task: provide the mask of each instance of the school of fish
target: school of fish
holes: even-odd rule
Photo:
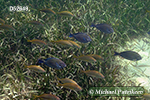
[[[84,32],[79,32],[77,33],[68,33],[68,37],[72,38],[76,41],[68,40],[62,40],[64,39],[47,42],[46,42],[42,40],[34,38],[35,39],[27,39],[27,43],[28,42],[38,45],[47,45],[51,43],[54,44],[62,46],[71,47],[77,47],[77,49],[79,49],[81,48],[80,44],[82,44],[89,43],[93,41],[91,37],[88,33]],[[61,59],[54,57],[48,57],[50,58],[43,59],[39,59],[37,60],[37,64],[33,65],[24,65],[25,67],[38,73],[46,73],[46,71],[43,66],[47,66],[51,68],[59,70],[64,68],[67,67],[67,64]],[[83,87],[81,87],[77,82],[72,79],[68,78],[62,78],[62,79],[57,77],[56,79],[58,80],[57,85],[58,87],[62,87],[70,90],[77,91],[81,91],[85,88]],[[100,61],[104,61],[104,58],[99,55],[95,54],[88,54],[86,55],[74,55],[73,54],[72,59],[75,59],[80,60],[85,62],[94,63]],[[126,59],[133,61],[137,61],[142,59],[142,58],[137,52],[131,51],[124,51],[120,53],[116,52],[115,52],[114,56],[116,56],[118,55]],[[111,25],[104,23],[101,23],[97,24],[93,24],[90,26],[99,30],[103,33],[110,34],[114,32],[114,30],[111,26]],[[51,9],[47,8],[43,8],[45,9],[41,9],[38,11],[48,14],[48,13],[57,15],[62,16],[70,16],[74,17],[76,16],[69,11],[66,11],[56,12]],[[80,72],[90,77],[103,79],[106,77],[102,73],[96,70],[80,70]],[[10,25],[7,24],[6,25],[4,20],[0,18],[0,30],[9,31],[18,31]],[[42,94],[40,95],[35,97],[34,99],[38,98],[54,100],[59,100],[61,99],[57,96],[52,94]],[[32,20],[27,23],[30,24],[34,26],[37,26],[44,27],[44,24],[42,22],[34,20]]]

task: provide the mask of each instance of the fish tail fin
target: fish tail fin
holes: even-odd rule
[[[57,41],[51,41],[51,43],[57,43]]]
[[[96,27],[95,24],[93,24],[89,27]]]
[[[44,61],[40,59],[39,59],[37,63],[37,64],[44,63]]]
[[[114,56],[119,55],[119,53],[117,52],[113,52],[115,53]]]
[[[26,64],[23,65],[25,66],[23,67],[28,68]]]
[[[42,11],[42,9],[38,9],[38,11]]]
[[[77,58],[77,56],[75,55],[73,55],[73,58]]]
[[[33,95],[34,99],[33,97],[33,100],[37,100],[35,99],[38,98],[38,96],[37,95]]]
[[[56,79],[59,80],[61,79],[56,76]]]
[[[27,42],[31,42],[31,40],[27,40]]]
[[[62,84],[58,82],[57,86],[64,86]]]
[[[4,23],[0,23],[0,25],[4,25]]]
[[[51,43],[57,43],[55,41],[51,41]]]
[[[83,73],[86,72],[80,69],[79,72],[81,73]]]
[[[60,14],[60,12],[55,12],[56,14]]]
[[[148,12],[150,12],[150,11],[146,10],[146,14]]]
[[[73,37],[74,35],[70,33],[69,37]]]

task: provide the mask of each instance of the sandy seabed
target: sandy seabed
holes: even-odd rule
[[[117,56],[116,55],[115,60],[117,64],[118,65],[122,66],[120,70],[120,71],[124,77],[125,79],[126,77],[125,81],[131,81],[137,86],[143,86],[150,94],[150,37],[143,37],[145,38],[133,39],[130,41],[126,41],[126,45],[127,46],[118,48],[117,52],[120,52],[130,50],[134,51],[140,54],[142,58],[141,60],[137,61],[132,61],[119,57],[121,56]],[[128,86],[128,84],[125,85]],[[131,86],[130,84],[129,86]]]

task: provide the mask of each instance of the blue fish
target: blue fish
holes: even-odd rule
[[[150,34],[150,31],[147,33]]]
[[[98,25],[92,24],[91,27],[95,27],[102,32],[107,33],[109,34],[114,32],[113,28],[109,25],[107,24],[101,23],[103,24],[96,24]]]
[[[83,43],[87,43],[93,40],[85,33],[83,33],[79,32],[79,33],[72,34],[70,33],[69,37],[73,37],[78,41]]]
[[[137,52],[131,51],[124,51],[120,53],[117,52],[116,51],[114,55],[117,56],[118,55],[126,59],[133,61],[137,61],[142,59],[142,58]]]
[[[52,68],[60,69],[66,67],[66,64],[61,60],[57,58],[51,57],[53,58],[48,58],[43,60],[39,59],[37,63],[38,64],[43,63],[48,66]]]

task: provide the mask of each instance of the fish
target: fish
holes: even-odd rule
[[[42,67],[35,65],[28,65],[30,66],[24,65],[25,67],[35,71],[41,73],[45,73],[46,72]]]
[[[115,52],[114,56],[117,56],[118,55],[126,59],[133,61],[137,61],[142,59],[142,58],[137,52],[131,51],[124,51],[120,53],[116,52]]]
[[[6,22],[4,20],[0,18],[0,23],[3,24]]]
[[[2,24],[1,26],[0,24],[0,29],[3,29],[9,31],[15,31],[15,29],[10,25]]]
[[[69,40],[59,40],[55,41],[50,41],[52,42],[66,46],[75,47],[81,48],[80,47],[80,45],[73,41]]]
[[[146,100],[149,100],[150,98],[150,94],[148,93],[144,93],[143,96]]]
[[[75,16],[69,11],[60,11],[62,12],[57,12],[57,14],[65,16]]]
[[[58,80],[62,82],[63,83],[73,83],[78,84],[73,80],[68,78],[64,78],[60,79],[61,78],[56,77],[57,79]]]
[[[150,30],[149,32],[146,33],[150,34]]]
[[[47,8],[43,9],[40,9],[40,11],[47,13],[57,14],[51,9]]]
[[[27,23],[34,25],[40,26],[44,26],[45,25],[38,21],[30,21]]]
[[[58,86],[63,86],[65,88],[77,91],[82,91],[82,89],[78,84],[72,83],[63,83],[65,84],[58,83],[57,87]]]
[[[148,10],[146,10],[146,13],[150,13],[150,11]]]
[[[95,60],[92,56],[87,55],[77,56],[73,55],[73,59],[74,58],[84,61],[91,62],[96,62],[96,58]]]
[[[52,58],[48,58],[43,60],[39,59],[37,63],[38,64],[42,63],[48,66],[49,67],[58,69],[62,69],[62,68],[66,67],[66,64],[61,60],[57,58],[51,57]]]
[[[109,34],[114,32],[113,28],[109,25],[104,23],[100,24],[96,24],[98,25],[92,24],[91,27],[95,27],[102,32],[105,33]]]
[[[52,42],[66,46],[73,46],[73,45],[70,41],[66,40],[59,40],[55,41],[50,41]]]
[[[91,76],[97,78],[104,78],[104,75],[99,72],[100,71],[92,70],[88,70],[86,71],[80,70],[80,72],[84,73],[88,76]]]
[[[150,67],[150,65],[139,65],[136,67]]]
[[[33,5],[31,4],[28,5],[31,6],[33,9]]]
[[[78,41],[82,43],[87,43],[92,41],[93,40],[89,37],[91,36],[89,36],[85,33],[83,33],[79,32],[79,33],[72,34],[70,33],[69,37],[73,37]]]
[[[47,43],[41,40],[35,39],[31,40],[27,40],[27,42],[30,42],[36,44],[41,45],[45,44],[43,45],[47,45]]]
[[[35,97],[33,100],[37,99],[36,98],[40,98],[46,100],[44,99],[48,100],[46,99],[51,100],[59,100],[61,99],[57,96],[52,94],[41,94],[43,95],[35,96]]]
[[[72,42],[72,45],[77,47],[80,48],[81,48],[81,46],[75,42],[70,40],[69,41],[71,44]]]
[[[95,54],[91,54],[88,56],[91,56],[98,61],[99,60],[105,60],[99,55]]]

